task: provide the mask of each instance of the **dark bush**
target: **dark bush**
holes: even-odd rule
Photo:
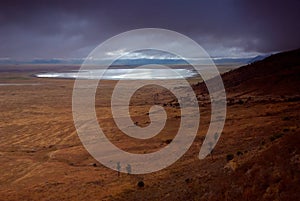
[[[170,144],[172,141],[172,139],[168,139],[164,141],[166,144]]]
[[[273,141],[277,139],[282,137],[283,135],[283,133],[278,133],[273,135],[270,137],[271,142],[272,141]]]
[[[240,99],[240,101],[239,99],[237,103],[240,104],[244,104],[244,101]]]
[[[285,128],[284,127],[283,132],[287,132],[291,129],[288,128]]]
[[[237,153],[237,156],[240,156],[244,154],[240,151],[237,151],[236,155]]]
[[[185,179],[186,184],[187,183],[190,183],[192,180],[189,178]]]
[[[227,162],[231,161],[234,157],[234,155],[232,154],[228,154],[226,157]]]
[[[144,182],[143,181],[139,181],[137,184],[138,187],[144,187]]]

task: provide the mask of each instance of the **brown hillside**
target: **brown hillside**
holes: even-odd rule
[[[78,137],[72,118],[72,100],[73,80],[55,79],[41,79],[30,76],[32,72],[14,72],[0,74],[0,81],[5,84],[0,87],[0,105],[1,109],[0,130],[0,200],[150,200],[190,200],[229,201],[300,200],[300,134],[300,94],[299,90],[300,50],[277,54],[263,60],[224,74],[223,78],[228,100],[227,117],[222,134],[211,156],[199,161],[198,154],[210,122],[210,106],[204,83],[194,85],[200,105],[201,118],[199,131],[190,149],[175,163],[160,171],[143,175],[130,175],[122,173],[118,176],[117,172],[100,164],[86,151]],[[146,126],[149,122],[149,109],[154,103],[152,94],[159,94],[159,103],[164,106],[168,114],[168,125],[160,134],[148,140],[135,141],[119,131],[116,127],[110,112],[110,97],[116,81],[104,81],[96,97],[96,108],[98,120],[106,135],[116,146],[133,153],[153,152],[163,148],[172,141],[177,130],[181,115],[175,100],[161,89],[149,86],[136,93],[132,100],[131,118],[139,125]],[[143,186],[137,185],[142,182]]]
[[[240,68],[236,70],[226,73],[222,76],[227,92],[240,93],[254,93],[258,95],[267,95],[271,94],[276,95],[287,95],[291,96],[300,94],[300,49],[292,51],[277,54],[269,57],[261,61],[255,62],[246,66]]]
[[[266,58],[264,60],[258,61],[231,71],[224,73],[222,77],[227,94],[231,96],[234,95],[240,95],[246,94],[261,95],[261,96],[274,95],[291,96],[300,95],[300,49],[276,54]],[[204,83],[199,83],[195,88],[199,93],[204,91],[207,92],[206,87]]]

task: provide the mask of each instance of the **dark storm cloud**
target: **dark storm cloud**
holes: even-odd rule
[[[263,53],[291,49],[300,47],[300,28],[298,20],[300,19],[300,1],[262,1],[255,0],[243,1],[239,0],[197,1],[168,0],[128,1],[53,1],[35,1],[29,0],[27,1],[12,1],[2,2],[0,8],[0,57],[23,58],[31,58],[40,57],[44,58],[61,57],[85,57],[93,48],[106,39],[121,32],[137,28],[154,27],[170,29],[185,34],[195,40],[212,54],[216,56],[228,56],[251,53]]]

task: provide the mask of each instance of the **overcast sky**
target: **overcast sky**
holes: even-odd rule
[[[0,12],[0,58],[24,59],[43,58],[82,58],[87,56],[89,52],[102,42],[115,35],[128,30],[140,28],[164,28],[179,32],[188,36],[205,48],[211,56],[218,57],[246,56],[300,48],[300,0],[285,1],[271,0],[196,0],[192,1],[174,0],[121,0],[75,1],[77,0],[63,1],[51,0],[47,1],[39,0],[25,0],[21,1],[7,0],[1,1]]]

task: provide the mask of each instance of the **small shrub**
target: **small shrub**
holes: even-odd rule
[[[269,116],[271,116],[273,114],[269,112],[265,112],[267,113],[264,115]]]
[[[168,139],[164,141],[166,144],[170,144],[172,141],[172,139]]]
[[[236,155],[237,153],[237,156],[242,156],[244,154],[240,151],[237,151]]]
[[[244,101],[240,99],[240,101],[239,99],[237,103],[240,104],[244,104]]]
[[[285,128],[284,127],[283,132],[287,132],[291,129],[288,128]]]
[[[232,159],[233,161],[234,155],[232,154],[228,154],[226,157],[227,162],[231,161]]]
[[[189,178],[185,179],[186,184],[187,183],[190,183],[192,180]]]
[[[270,137],[271,142],[272,141],[273,141],[277,139],[282,137],[284,135],[282,133],[278,133],[273,135]]]
[[[143,181],[139,181],[137,184],[137,186],[141,188],[144,187],[144,182]]]

